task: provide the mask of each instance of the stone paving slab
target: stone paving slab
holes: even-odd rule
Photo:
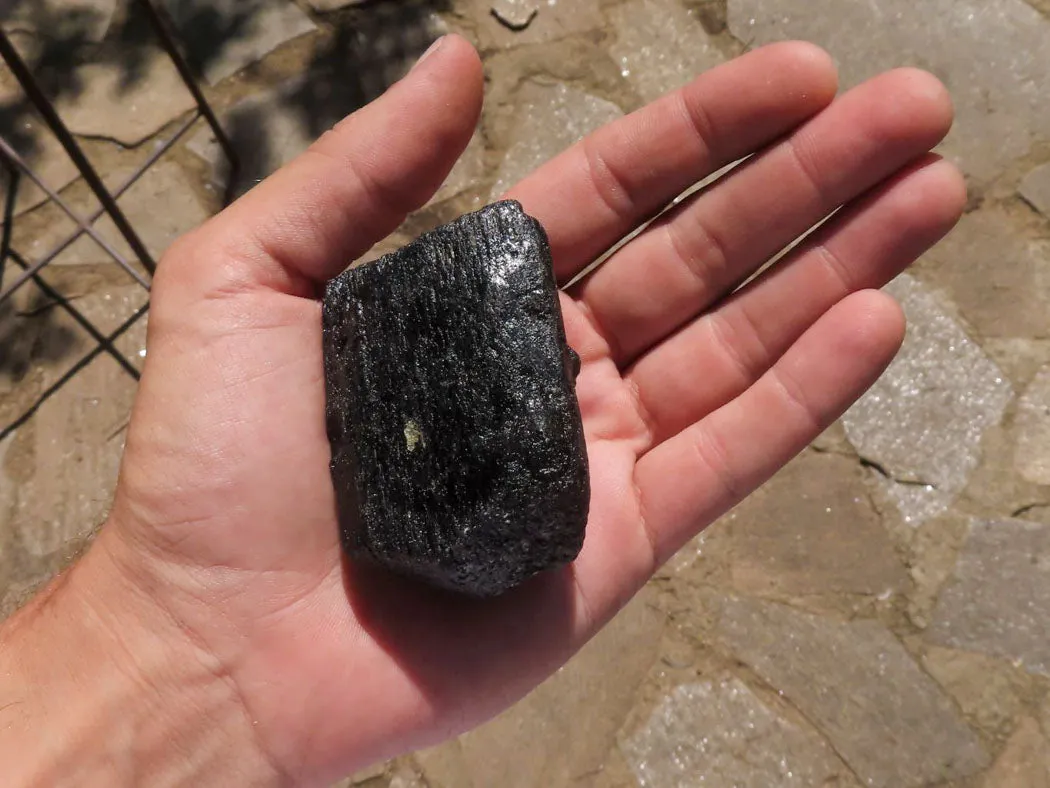
[[[78,171],[57,140],[50,134],[42,121],[34,113],[20,117],[21,132],[8,141],[30,165],[42,181],[52,190],[58,192],[78,178]],[[20,182],[15,215],[19,216],[40,205],[48,199],[45,193],[26,177]],[[14,90],[0,89],[0,107],[8,106],[17,101]],[[7,173],[0,173],[0,182],[6,195],[7,183]]]
[[[490,196],[494,201],[526,175],[596,129],[621,117],[624,112],[614,104],[560,82],[553,85],[529,82],[521,90],[517,98],[517,121],[516,128]]]
[[[83,549],[108,511],[123,447],[124,432],[136,386],[132,378],[109,357],[101,355],[40,406],[33,418],[14,432],[0,447],[0,554],[0,618],[6,616]],[[21,316],[11,316],[9,301],[0,317],[0,335],[4,335],[5,352],[0,354],[0,407],[4,427],[95,345],[92,339],[62,311],[34,293],[32,285],[14,299]],[[104,331],[116,326],[144,302],[146,293],[136,285],[114,288],[75,297],[75,306]],[[18,349],[11,346],[10,335],[29,353],[30,366],[19,372]]]
[[[922,658],[922,665],[944,690],[952,696],[969,721],[988,734],[1003,739],[1008,737],[1025,708],[1025,699],[1031,695],[1035,684],[1033,678],[1007,661],[982,654],[930,645],[926,648]]]
[[[717,620],[716,637],[813,723],[866,786],[904,788],[966,777],[983,769],[989,761],[984,747],[959,715],[954,705],[916,664],[889,630],[874,620],[843,622],[804,613],[783,605],[735,597],[722,597],[715,602]]]
[[[980,460],[980,441],[985,431],[999,421],[1012,396],[1012,388],[1005,376],[926,288],[910,275],[904,274],[885,289],[901,303],[908,322],[907,336],[900,354],[876,384],[842,417],[848,438],[862,457],[877,464],[889,476],[878,479],[907,522],[915,526],[945,511],[965,486]]]
[[[443,19],[419,3],[382,3],[355,18],[353,27],[319,45],[307,73],[287,79],[279,84],[259,90],[220,113],[220,119],[241,157],[240,190],[244,191],[299,155],[338,121],[375,98],[404,75],[430,45],[447,31]],[[210,129],[203,124],[186,145],[189,150],[210,164],[212,184],[225,186],[225,161]],[[456,178],[474,178],[477,170],[458,170]],[[479,155],[476,143],[470,155]]]
[[[118,7],[118,0],[7,0],[0,9],[3,13],[4,27],[10,31],[27,31],[50,38],[67,39],[71,38],[93,42],[103,41]]]
[[[280,86],[261,91],[236,104],[220,116],[220,121],[232,139],[241,159],[241,181],[246,188],[252,186],[306,150],[313,141],[313,136],[296,111],[288,109],[291,99],[303,86],[302,80],[294,79]],[[211,184],[221,187],[225,180],[225,159],[210,127],[200,122],[200,130],[187,142],[187,149],[209,164]]]
[[[1024,478],[1037,484],[1050,485],[1050,366],[1044,366],[1031,382],[1019,400],[1015,417],[1015,429],[1017,436],[1017,443],[1015,453],[1015,467]]]
[[[146,341],[149,316],[148,312],[114,342],[115,348],[137,369],[142,372],[147,354]]]
[[[175,26],[187,42],[193,59],[203,63],[203,72],[207,83],[215,85],[241,71],[287,42],[316,30],[316,26],[300,8],[289,0],[159,0],[166,8]]]
[[[520,703],[487,724],[452,742],[416,755],[427,781],[434,788],[533,788],[572,785],[575,779],[599,769],[606,752],[614,745],[616,734],[635,702],[638,690],[657,658],[664,621],[644,593],[629,604],[619,615],[563,668]]]
[[[11,446],[17,436],[17,432],[0,441],[0,478],[5,483],[0,483],[0,523],[9,523],[12,518],[17,500],[16,494],[17,484],[11,483],[9,474],[5,470],[5,462]],[[5,547],[0,543],[0,558]]]
[[[668,92],[686,84],[699,74],[723,62],[724,57],[704,29],[697,15],[686,10],[678,0],[636,0],[614,8],[608,16],[617,40],[609,51],[621,68],[621,74],[637,91],[643,102],[650,102]]]
[[[469,29],[463,31],[482,49],[503,49],[525,45],[550,42],[572,35],[600,29],[603,25],[600,0],[541,0],[538,12],[527,27],[522,30],[513,30],[498,19],[492,12],[493,0],[456,0],[453,10],[468,22]]]
[[[1050,788],[1050,744],[1043,734],[1038,723],[1029,717],[1023,717],[1003,752],[983,781],[982,788]]]
[[[732,556],[731,572],[734,586],[744,592],[759,595],[799,595],[844,593],[887,596],[907,586],[907,573],[897,557],[892,542],[867,494],[864,469],[853,459],[810,451],[800,456],[725,518],[731,532]]]
[[[325,119],[330,125],[347,113],[378,97],[389,87],[404,76],[430,45],[449,30],[445,21],[435,10],[435,4],[429,0],[401,0],[397,2],[369,3],[352,16],[348,25],[326,43],[319,44],[310,71],[306,76],[308,88],[314,90],[312,109],[325,112]],[[352,107],[346,108],[347,95],[355,100]]]
[[[18,431],[18,440],[29,441],[24,458],[35,465],[35,473],[16,482],[6,477],[0,483],[17,485],[17,507],[14,515],[4,526],[21,534],[21,542],[28,555],[42,558],[91,533],[101,522],[108,510],[123,449],[123,427],[129,416],[136,383],[111,358],[100,357],[44,403],[33,419],[32,428]],[[60,468],[61,474],[47,471]]]
[[[1003,208],[988,207],[967,214],[949,236],[923,257],[916,269],[923,279],[934,282],[944,290],[979,336],[986,338],[1050,336],[1050,310],[1046,307],[1050,298],[1050,240],[1020,233],[1016,218]]]
[[[135,57],[141,58],[137,77],[129,81],[124,67],[108,63],[89,63],[78,68],[74,77],[82,87],[74,94],[65,94],[55,105],[70,130],[77,135],[112,139],[125,146],[136,146],[153,136],[165,126],[194,108],[195,104],[171,60],[160,48],[150,47]]]
[[[198,193],[197,186],[178,164],[162,159],[151,167],[117,202],[156,260],[176,238],[202,224],[212,214]],[[66,238],[76,227],[55,205],[40,208],[41,214],[31,226],[28,220],[15,225],[14,246],[33,260],[49,251]],[[83,235],[55,259],[54,266],[111,263],[111,259],[93,239]],[[93,195],[82,183],[64,195],[63,199],[82,218],[87,219],[99,205]],[[135,262],[135,256],[108,216],[103,216],[95,225],[96,232],[129,261]],[[129,165],[109,172],[105,179],[112,188],[130,175],[133,168]]]
[[[1045,97],[1045,79],[1050,70],[1050,22],[1022,0],[878,0],[847,2],[836,0],[728,0],[729,30],[740,40],[755,46],[781,39],[805,39],[829,49],[839,64],[843,86],[851,86],[886,69],[913,64],[931,71],[944,81],[954,98],[957,116],[955,127],[944,148],[977,183],[987,183],[1031,150],[1036,141],[1050,139],[1050,104]]]
[[[825,741],[813,732],[786,720],[766,705],[744,684],[736,678],[726,676],[719,679],[678,686],[659,705],[646,724],[625,741],[621,746],[642,788],[766,788],[773,785],[788,788],[833,785],[842,788],[859,785]]]
[[[1050,163],[1046,163],[1029,172],[1020,185],[1019,193],[1031,206],[1041,213],[1050,220]]]
[[[135,54],[138,63],[136,78],[129,80],[127,70],[116,62],[89,63],[78,66],[69,78],[69,88],[59,94],[55,107],[73,134],[88,137],[110,139],[124,146],[139,145],[194,107],[194,103],[169,58],[155,47],[149,47]],[[0,72],[5,77],[0,83],[0,106],[12,113],[16,127],[7,139],[30,164],[50,189],[59,192],[79,177],[78,171],[57,140],[38,116],[27,109],[20,89],[1,65]],[[16,214],[20,215],[42,204],[48,198],[26,177],[20,187]]]
[[[1050,606],[1050,526],[1018,520],[975,520],[959,559],[954,579],[940,595],[927,636],[931,642],[993,655],[1013,661],[1033,673],[1050,677],[1050,623],[1046,617]]]
[[[119,204],[155,260],[159,260],[168,247],[180,236],[198,227],[212,215],[196,190],[196,186],[178,164],[161,161],[148,170],[120,199]],[[90,238],[81,238],[55,261],[61,264],[71,264],[109,261]],[[130,259],[134,259],[132,252],[109,218],[105,217],[96,225],[99,233]]]

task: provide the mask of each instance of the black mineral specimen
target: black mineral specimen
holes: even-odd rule
[[[352,555],[371,558],[392,569],[447,588],[485,597],[501,593],[540,571],[571,562],[581,549],[589,502],[587,462],[581,419],[574,388],[579,359],[567,345],[546,233],[516,202],[500,202],[431,232],[397,252],[372,263],[348,270],[329,285],[324,300],[324,353],[327,393],[327,430],[332,449],[331,466],[344,545]]]

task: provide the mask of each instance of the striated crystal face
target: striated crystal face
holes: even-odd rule
[[[589,484],[582,424],[574,388],[578,359],[566,342],[548,242],[542,227],[515,202],[500,202],[431,232],[397,252],[343,274],[327,286],[323,316],[328,434],[332,449],[331,467],[344,543],[350,553],[447,588],[482,596],[499,594],[538,572],[571,562],[581,550],[589,503]]]

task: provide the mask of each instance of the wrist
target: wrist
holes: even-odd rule
[[[123,546],[104,531],[88,554],[0,628],[0,753],[5,785],[55,785],[74,779],[77,784],[107,786],[164,784],[277,785],[279,778],[255,743],[252,726],[234,685],[216,659],[124,574],[113,554]]]

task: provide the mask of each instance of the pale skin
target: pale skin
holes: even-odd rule
[[[435,593],[343,559],[327,465],[318,293],[323,283],[395,228],[439,186],[473,132],[482,101],[482,67],[470,44],[452,35],[383,97],[338,125],[301,157],[171,249],[160,264],[154,292],[146,364],[112,511],[89,553],[0,629],[0,760],[6,785],[324,785],[370,763],[454,736],[508,707],[560,666],[620,609],[675,550],[763,482],[837,418],[879,376],[902,342],[904,322],[897,304],[877,290],[947,232],[964,210],[965,188],[956,168],[929,153],[952,124],[950,98],[933,76],[914,70],[891,71],[836,98],[836,71],[827,55],[806,43],[766,46],[698,77],[691,85],[593,134],[510,190],[549,232],[558,278],[564,283],[690,185],[734,159],[757,154],[729,177],[668,213],[561,298],[569,341],[583,359],[577,392],[585,424],[593,493],[585,547],[572,567],[538,577],[497,600],[476,601]],[[725,297],[783,246],[841,206],[817,234],[732,298]]]

